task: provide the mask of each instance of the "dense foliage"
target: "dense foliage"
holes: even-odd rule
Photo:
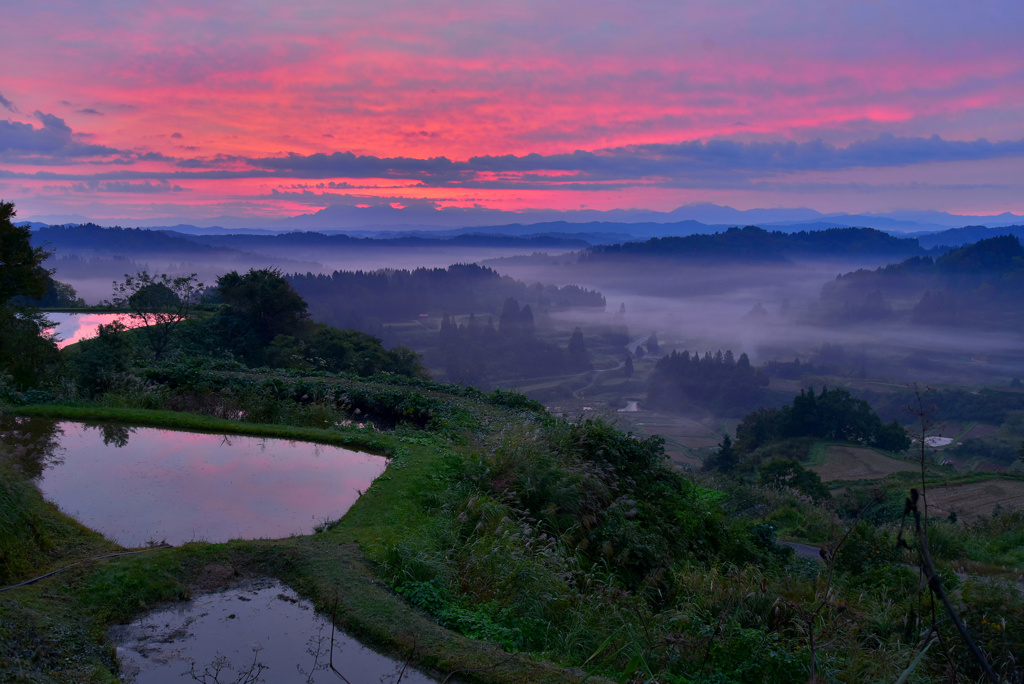
[[[552,661],[625,682],[741,682],[980,681],[982,670],[956,633],[930,587],[941,580],[993,667],[1009,683],[1023,680],[1024,598],[1012,581],[1024,565],[1024,520],[1019,512],[993,514],[968,524],[934,520],[927,532],[941,578],[921,582],[919,544],[905,503],[909,478],[829,489],[806,461],[823,440],[900,451],[910,444],[898,423],[885,424],[865,402],[840,389],[805,390],[788,406],[751,412],[708,460],[708,473],[682,473],[667,462],[662,438],[641,438],[600,420],[555,420],[541,405],[519,394],[432,383],[423,378],[414,353],[384,348],[375,337],[310,322],[305,302],[277,270],[225,274],[201,314],[174,327],[159,360],[141,332],[112,327],[64,352],[65,376],[49,377],[35,393],[0,396],[27,414],[40,408],[218,430],[281,435],[372,448],[391,457],[390,467],[342,520],[324,525],[318,536],[188,546],[76,566],[57,581],[0,597],[0,679],[104,681],[111,677],[112,655],[101,643],[110,624],[160,600],[186,596],[190,577],[237,563],[247,572],[277,574],[329,607],[358,593],[365,604],[344,614],[357,628],[398,616],[402,623],[385,637],[436,665],[436,643],[459,643],[457,667],[480,681],[536,681],[521,668]],[[0,436],[0,581],[15,582],[111,550],[111,546],[53,510],[28,479],[43,472],[43,458],[26,458],[25,421]],[[717,403],[726,410],[765,382],[742,355],[666,356],[652,401]],[[452,354],[472,359],[472,334],[506,340],[485,349],[536,352],[534,307],[506,297],[496,326],[447,316],[442,330]],[[987,391],[929,397],[957,417],[997,409],[1010,420],[1020,393]],[[799,558],[775,540],[780,535],[817,545],[815,558]],[[581,329],[558,354],[584,360],[588,348]],[[167,290],[147,282],[138,292],[173,305]],[[522,654],[477,664],[494,645]],[[39,275],[39,253],[27,252],[29,272]],[[24,407],[42,400],[64,402],[58,407]],[[29,364],[31,346],[11,351]],[[465,639],[425,622],[424,614]],[[656,334],[645,345],[658,354]]]
[[[693,603],[692,564],[755,563],[774,568],[785,555],[773,553],[774,544],[755,526],[725,519],[712,498],[666,464],[661,439],[639,439],[600,421],[564,422],[550,419],[504,430],[494,447],[451,462],[441,491],[423,500],[424,514],[432,521],[420,535],[383,548],[383,563],[399,593],[449,627],[517,649],[545,651],[577,663],[599,654],[593,665],[609,672],[656,673],[667,681],[699,668],[707,633],[716,618]],[[782,681],[800,681],[802,661],[770,646],[743,654],[723,645],[711,660],[713,669],[759,672]],[[690,620],[679,620],[684,610],[697,610]]]
[[[1024,392],[990,387],[985,387],[975,391],[959,388],[932,389],[926,396],[926,407],[934,421],[982,421],[999,424],[1005,421],[1011,412],[1024,411]],[[859,395],[870,403],[885,420],[896,420],[906,416],[905,407],[913,404],[916,398],[914,392],[906,389],[884,393],[865,391],[861,391]]]
[[[966,326],[1019,330],[1024,316],[1024,301],[1019,295],[1024,282],[1024,248],[1016,236],[1006,235],[986,239],[954,250],[935,258],[920,256],[874,270],[860,270],[840,276],[824,286],[815,316],[829,323],[854,323],[891,318],[923,325]]]
[[[581,329],[576,328],[565,349],[537,337],[535,320],[529,304],[521,307],[515,298],[508,298],[502,308],[498,326],[489,318],[482,325],[472,313],[463,323],[457,323],[454,317],[447,315],[443,316],[435,347],[429,352],[430,358],[436,359],[448,380],[478,385],[502,379],[556,375],[586,371],[592,368]]]
[[[23,389],[38,384],[56,363],[56,346],[52,339],[44,333],[48,326],[46,320],[24,303],[45,296],[51,282],[50,273],[42,264],[51,253],[42,247],[33,247],[29,228],[15,226],[12,221],[16,214],[13,203],[0,201],[0,396],[9,380],[14,389]]]
[[[910,438],[896,420],[885,425],[865,400],[854,398],[847,390],[823,387],[817,395],[812,387],[793,399],[792,405],[776,409],[762,409],[746,416],[737,428],[737,445],[743,451],[752,451],[771,442],[784,439],[811,437],[825,440],[851,442],[896,452],[910,448]]]
[[[72,286],[55,280],[47,275],[47,283],[45,291],[41,296],[21,296],[15,297],[10,301],[19,306],[38,308],[72,308],[85,306],[85,301],[80,297]]]
[[[368,377],[382,372],[416,379],[425,375],[417,354],[403,347],[385,349],[378,338],[353,330],[341,330],[307,320],[306,305],[277,270],[253,270],[243,275],[233,271],[223,275],[207,298],[220,304],[208,304],[202,315],[184,318],[199,286],[192,278],[152,277],[145,273],[128,277],[121,284],[120,299],[144,325],[139,329],[126,332],[117,324],[102,327],[97,338],[79,343],[68,352],[68,370],[84,397],[98,397],[136,381],[153,367],[149,362],[169,361],[168,367],[231,367],[241,371],[249,368],[266,367],[301,372],[323,372]]]
[[[762,389],[769,384],[768,377],[760,370],[753,368],[745,352],[736,359],[731,351],[690,355],[688,351],[674,352],[659,359],[648,380],[647,402],[650,406],[671,411],[678,411],[694,407],[706,408],[719,415],[738,417],[758,406],[763,400]]]
[[[690,260],[708,262],[724,261],[781,262],[793,257],[819,256],[880,255],[899,258],[924,252],[915,238],[899,238],[871,228],[837,228],[826,230],[786,233],[779,231],[768,232],[754,225],[741,228],[735,227],[719,233],[690,235],[685,237],[656,238],[646,241],[593,247],[580,258],[582,263],[606,262],[624,258]]]
[[[598,293],[574,286],[528,285],[476,264],[459,264],[444,268],[364,272],[336,271],[329,275],[315,274],[297,274],[288,276],[289,282],[309,304],[311,314],[317,319],[331,324],[370,331],[376,323],[416,319],[421,313],[482,314],[497,315],[506,300],[511,297],[525,304],[542,307],[565,307],[570,306],[605,307],[605,298]]]

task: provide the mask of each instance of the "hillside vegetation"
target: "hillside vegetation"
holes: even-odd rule
[[[98,337],[58,352],[28,308],[24,320],[5,307],[1,321],[32,320],[23,350],[12,346],[9,368],[33,371],[0,378],[0,410],[14,425],[0,441],[0,681],[115,682],[117,663],[105,637],[109,626],[239,576],[277,576],[354,634],[445,677],[478,682],[746,682],[981,681],[988,666],[1005,682],[1024,679],[1024,597],[1017,583],[1024,568],[1024,512],[995,510],[965,523],[927,510],[928,490],[991,479],[989,475],[962,475],[911,449],[907,432],[843,389],[804,390],[789,406],[755,411],[738,424],[736,441],[724,438],[703,473],[681,472],[666,460],[663,438],[638,436],[600,418],[559,419],[522,394],[431,382],[409,350],[386,349],[372,336],[309,322],[306,303],[277,270],[224,273],[197,315],[176,315],[198,285],[193,277],[125,279],[121,295],[149,325],[131,332],[107,326]],[[153,548],[127,555],[44,502],[33,481],[50,463],[19,436],[32,416],[313,440],[388,455],[389,466],[341,520],[325,521],[314,535]],[[883,480],[824,482],[814,469],[835,455],[838,444],[852,460],[865,448],[918,466],[913,472],[894,468]],[[44,252],[31,249],[25,232],[9,232],[24,260],[2,300],[45,292]],[[508,304],[506,325],[519,336],[530,328],[522,308]],[[754,373],[723,358],[707,360],[707,372]],[[778,542],[780,536],[813,546],[809,558]],[[955,622],[963,621],[982,658],[961,639]],[[583,361],[582,334],[569,345]],[[920,439],[928,432],[926,409],[922,409]]]

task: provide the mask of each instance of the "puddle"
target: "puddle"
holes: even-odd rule
[[[386,467],[386,458],[337,447],[276,439],[194,433],[105,423],[96,425],[23,418],[0,419],[0,442],[16,448],[19,466],[34,477],[44,496],[83,524],[128,548],[164,541],[174,545],[196,540],[218,543],[237,538],[277,538],[310,533],[319,523],[340,518]]]
[[[617,411],[620,412],[639,412],[638,401],[627,401],[625,407]]]
[[[130,624],[112,628],[108,636],[116,645],[123,681],[138,684],[179,684],[192,681],[229,683],[288,682],[311,684],[345,681],[331,670],[331,624],[293,591],[274,579],[252,580],[227,591],[199,595],[188,601],[155,611]],[[344,633],[334,631],[333,665],[350,684],[427,684],[436,681],[398,661],[369,650]]]

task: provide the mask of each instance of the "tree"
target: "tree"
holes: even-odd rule
[[[41,247],[32,248],[30,228],[14,226],[12,220],[16,214],[13,203],[0,201],[0,304],[5,304],[14,296],[41,297],[46,293],[49,275],[53,272],[43,267],[43,262],[53,253]]]
[[[160,360],[169,347],[174,329],[189,316],[191,307],[197,300],[204,287],[203,283],[197,281],[197,274],[173,278],[164,273],[154,277],[143,271],[134,275],[126,274],[123,281],[114,281],[112,305],[126,310],[130,318],[141,323],[150,347],[156,360]]]
[[[30,228],[15,226],[12,220],[16,214],[13,203],[0,201],[0,384],[9,376],[16,387],[23,388],[36,384],[57,361],[57,349],[52,337],[45,333],[49,323],[37,310],[14,303],[13,298],[37,299],[45,294],[51,272],[42,265],[52,252],[41,247],[32,247]]]
[[[660,352],[660,347],[657,336],[656,332],[652,332],[646,342],[646,347],[648,353],[656,355]]]
[[[282,275],[279,269],[251,269],[244,276],[233,270],[217,278],[217,287],[225,304],[230,308],[231,314],[239,318],[247,327],[246,332],[254,336],[265,345],[279,335],[294,335],[308,317],[307,304]]]
[[[79,297],[73,286],[55,280],[47,275],[47,285],[45,293],[39,298],[22,295],[14,297],[11,302],[26,307],[45,307],[49,308],[64,307],[86,307],[85,301]]]
[[[82,392],[91,397],[102,394],[111,389],[119,376],[127,372],[130,353],[130,343],[123,333],[126,329],[123,324],[116,320],[108,325],[100,325],[97,337],[79,342],[75,346],[75,353],[72,357],[71,364],[75,371],[77,383]]]
[[[575,371],[589,370],[592,366],[585,344],[583,334],[580,327],[577,326],[571,336],[567,346],[567,353],[569,368]]]
[[[760,484],[779,489],[790,487],[798,490],[809,496],[817,503],[832,497],[830,492],[817,473],[806,469],[796,459],[774,459],[760,468]]]
[[[705,463],[705,470],[710,470],[717,469],[724,473],[729,473],[735,470],[738,461],[738,457],[734,449],[731,438],[727,435],[725,435],[717,450]]]

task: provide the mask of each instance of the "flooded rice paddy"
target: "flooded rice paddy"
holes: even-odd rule
[[[93,338],[98,335],[100,325],[108,325],[116,321],[128,328],[138,327],[140,322],[132,319],[124,314],[90,313],[47,313],[45,317],[55,325],[50,330],[57,341],[57,346],[62,349],[67,346],[83,340]]]
[[[128,625],[114,627],[108,636],[117,646],[123,681],[138,684],[166,684],[189,681],[224,682],[293,682],[305,684],[348,681],[352,683],[423,684],[435,681],[405,665],[366,648],[340,631],[332,632],[330,621],[314,611],[311,605],[275,579],[251,580],[228,591],[199,595],[190,600],[152,612]]]
[[[385,468],[387,459],[338,447],[275,439],[207,434],[111,424],[93,424],[33,418],[5,418],[0,421],[0,442],[13,452],[23,469],[33,476],[44,496],[83,524],[128,548],[163,542],[175,545],[190,541],[222,542],[237,538],[277,538],[310,533],[317,524],[341,517]]]
[[[45,497],[85,525],[124,546],[133,547],[164,540],[174,545],[193,540],[220,542],[235,538],[278,538],[310,532],[317,523],[340,518],[386,466],[386,459],[337,447],[275,439],[195,433],[103,423],[94,424],[25,417],[0,417],[0,456],[31,476]],[[117,649],[122,681],[149,684],[190,681],[211,682],[369,682],[421,684],[434,681],[403,663],[375,653],[340,631],[332,631],[330,621],[278,580],[252,578],[223,591],[195,595],[192,599],[152,611],[128,625],[114,627],[108,636]]]

